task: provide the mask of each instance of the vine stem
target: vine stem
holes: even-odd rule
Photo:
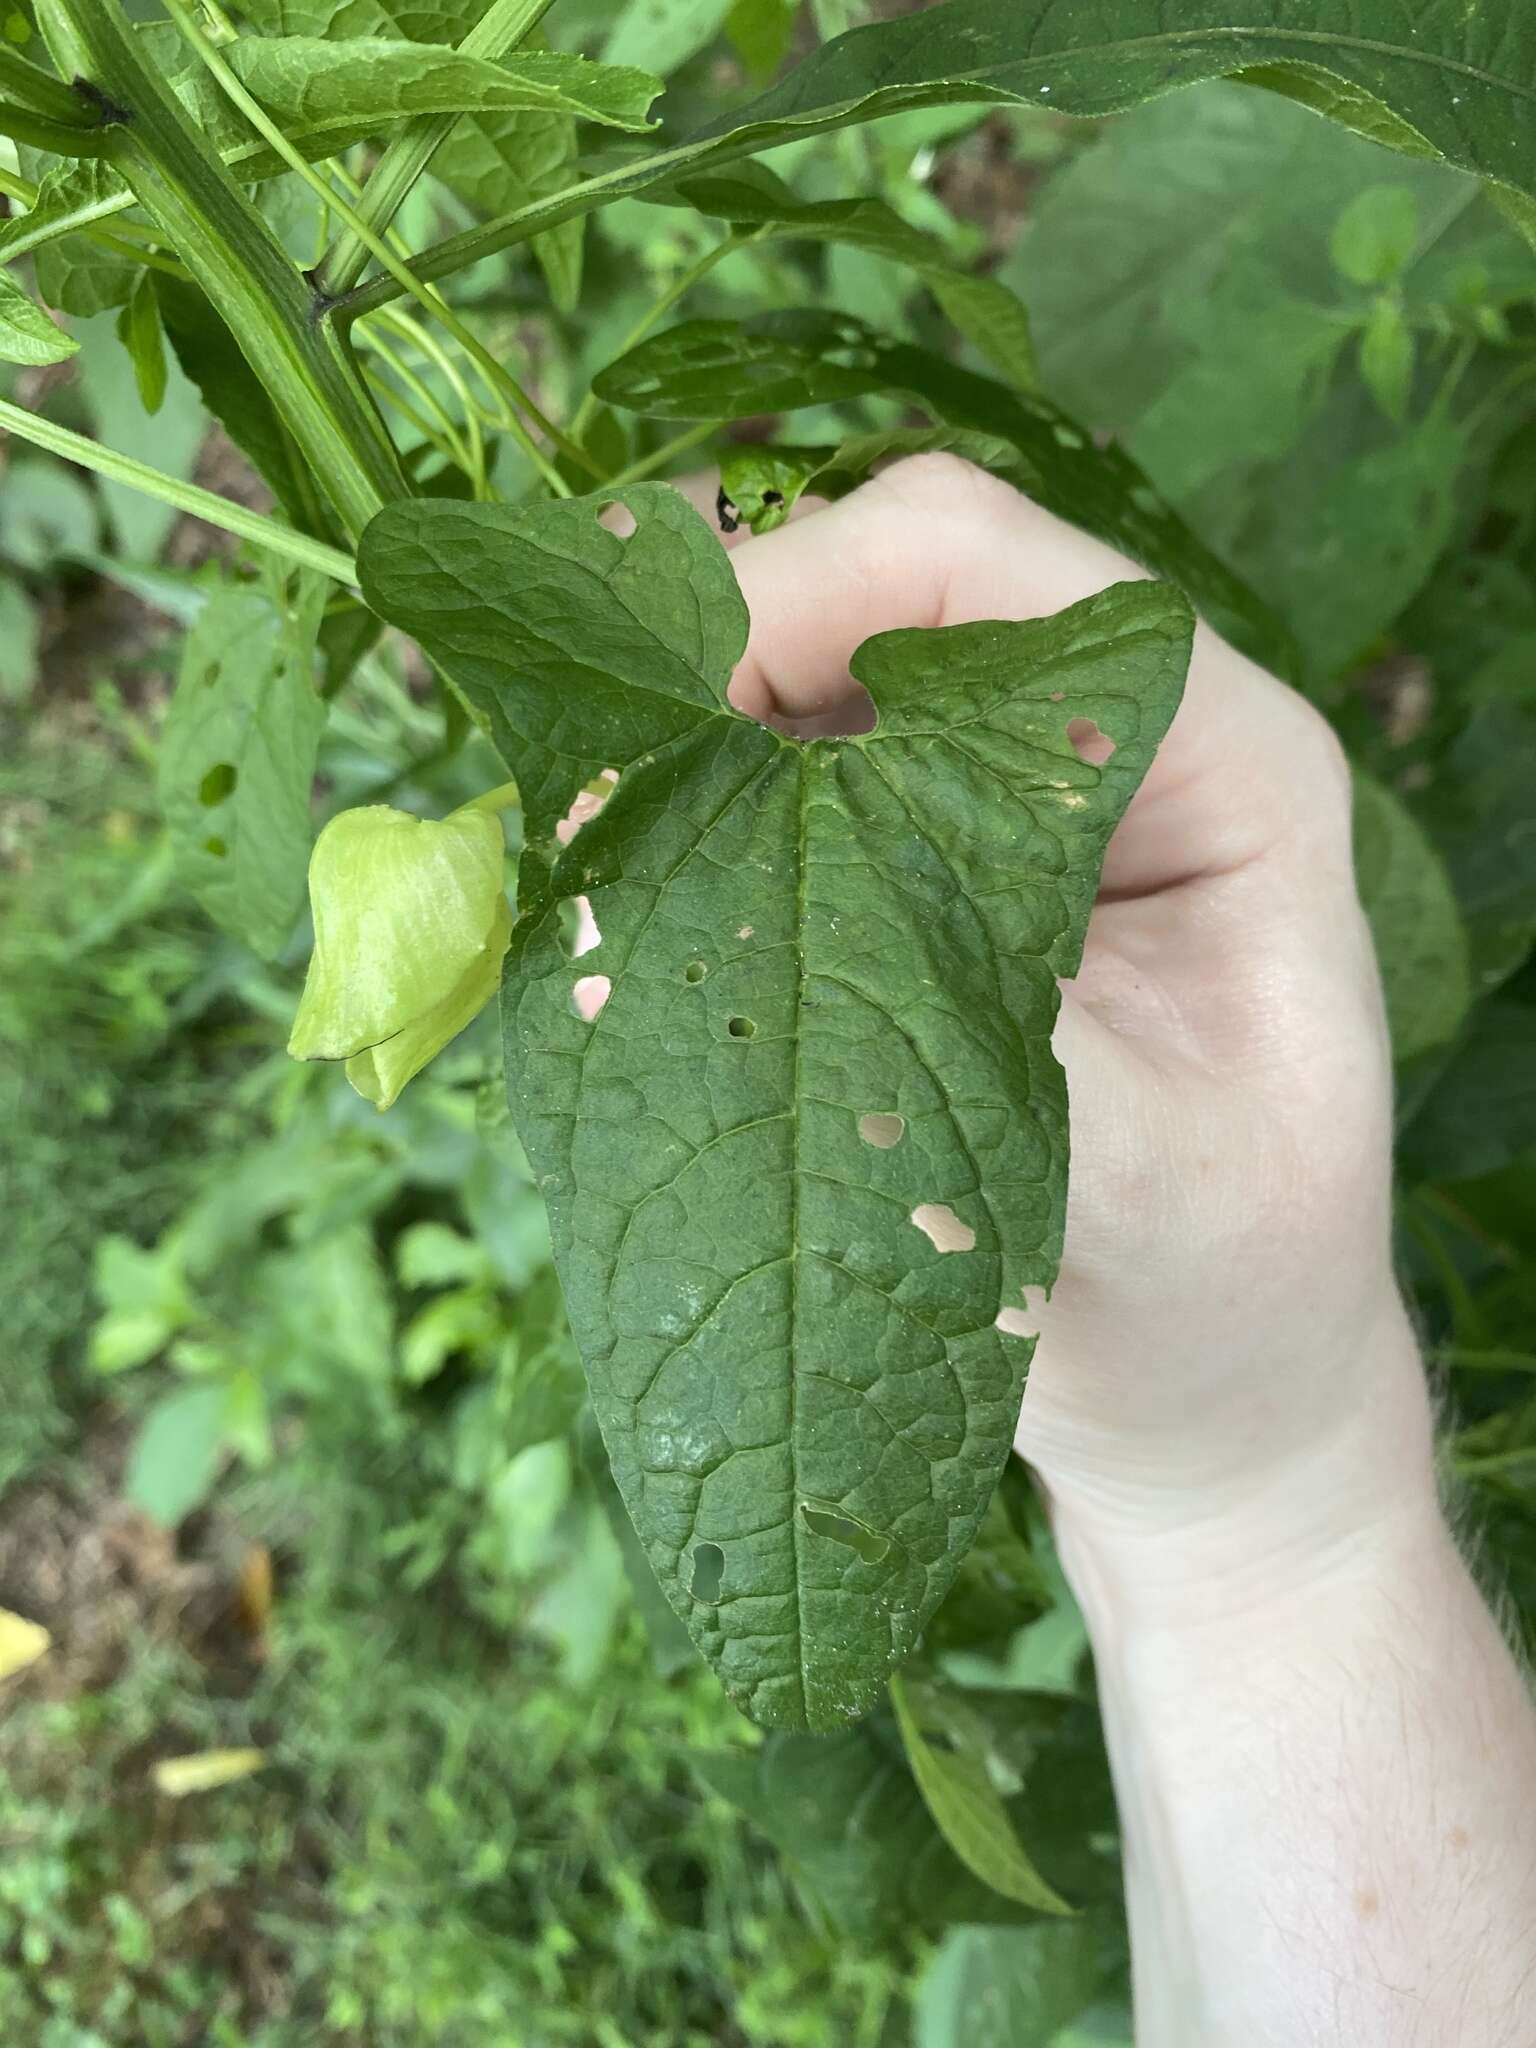
[[[715,435],[725,422],[712,420],[695,425],[640,459],[617,472],[608,479],[608,487],[618,487],[647,478],[663,467],[675,457]]]
[[[358,213],[370,231],[382,233],[461,116],[450,114],[423,116],[409,123],[390,140],[367,180]],[[553,0],[493,0],[489,9],[458,46],[459,54],[494,61],[518,47],[546,13]],[[316,269],[316,284],[327,298],[339,296],[358,283],[371,250],[366,237],[350,225],[337,238]]]
[[[429,291],[324,175],[307,162],[239,80],[222,55],[192,19],[184,0],[164,0],[166,11],[226,96],[285,162],[350,227],[398,285],[446,328],[488,379],[543,430],[562,454],[596,474],[591,458],[550,423],[518,383],[440,297]],[[507,427],[556,496],[571,496],[569,486],[514,412],[508,416]]]
[[[267,551],[354,589],[359,585],[353,559],[338,550],[201,487],[176,479],[0,398],[0,429],[114,482],[127,485]]]
[[[728,235],[677,276],[629,331],[615,352],[615,357],[624,355],[650,332],[667,311],[700,282],[732,251],[757,238]],[[579,436],[599,402],[590,390],[583,398],[569,422],[569,433]]]

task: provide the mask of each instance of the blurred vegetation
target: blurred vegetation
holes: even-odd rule
[[[1047,1981],[1038,1927],[1001,1925],[935,1865],[927,1918],[903,1887],[932,1845],[882,1723],[827,1752],[825,1796],[787,1819],[765,1791],[780,1753],[740,1722],[680,1637],[611,1498],[549,1270],[542,1212],[500,1102],[494,1020],[483,1016],[385,1118],[281,1051],[308,944],[302,930],[269,962],[211,926],[180,881],[156,803],[156,750],[181,639],[224,574],[219,542],[124,492],[10,447],[0,477],[0,1105],[9,1173],[0,1280],[9,1320],[0,1467],[0,1604],[49,1627],[52,1653],[7,1686],[0,1740],[0,2037],[32,2048],[555,2048],[986,2048],[981,2019]],[[1281,609],[1301,641],[1304,684],[1344,734],[1361,773],[1360,854],[1401,1059],[1401,1256],[1451,1417],[1446,1453],[1495,1578],[1536,1626],[1536,256],[1471,181],[1338,133],[1298,106],[1235,86],[1210,86],[1098,125],[953,107],[781,150],[774,165],[805,199],[875,192],[968,264],[999,267],[1031,309],[1047,391],[1126,444],[1201,535]],[[1096,1912],[1060,2048],[1128,2042],[1114,1832],[1079,1624],[1022,1505],[972,1572],[934,1653],[975,1692],[1022,1835],[1052,1881]],[[581,302],[561,313],[526,256],[474,273],[465,296],[559,414],[714,234],[692,214],[623,202],[589,227]],[[375,795],[434,816],[502,778],[497,762],[454,728],[402,647],[386,641],[336,696],[320,755],[316,818]],[[23,403],[233,493],[259,490],[176,368],[152,421],[114,343],[117,281],[102,264],[74,284],[84,348],[72,368],[8,374]],[[737,252],[692,291],[685,311],[740,319],[768,304],[827,304],[939,348],[951,343],[904,271],[860,249],[765,245]],[[724,41],[670,11],[679,124],[777,62],[796,10],[738,5]],[[257,1749],[256,1772],[180,1799],[155,1784],[168,1758]],[[890,399],[798,412],[795,443],[903,421]],[[274,183],[262,200],[295,248],[315,239],[308,200]],[[463,201],[429,180],[410,204],[457,223]],[[611,422],[641,456],[668,430]],[[510,494],[527,479],[506,442],[495,474]],[[815,26],[830,34],[859,10],[825,0]],[[838,1801],[867,1786],[879,1820]]]

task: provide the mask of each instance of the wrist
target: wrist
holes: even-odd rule
[[[1233,1456],[1230,1466],[1170,1495],[1114,1484],[1045,1485],[1060,1560],[1097,1641],[1101,1633],[1215,1627],[1314,1598],[1321,1586],[1372,1572],[1407,1552],[1453,1547],[1439,1504],[1434,1461],[1432,1413],[1419,1355],[1405,1312],[1395,1295],[1350,1366],[1352,1397],[1305,1448],[1273,1460]]]

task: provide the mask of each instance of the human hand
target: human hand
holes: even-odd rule
[[[1181,712],[1111,845],[1080,974],[1066,987],[1054,1044],[1069,1077],[1073,1153],[1064,1262],[1050,1302],[1037,1308],[1040,1336],[1017,1436],[1069,1536],[1124,1552],[1135,1570],[1195,1581],[1336,1541],[1391,1510],[1405,1492],[1430,1501],[1427,1401],[1389,1263],[1391,1062],[1371,945],[1352,879],[1349,771],[1329,727],[1302,699],[1201,628]],[[733,561],[752,616],[751,641],[731,691],[740,708],[818,731],[846,730],[856,695],[847,660],[864,637],[887,628],[1050,613],[1141,570],[952,456],[902,461],[845,500],[736,547]]]

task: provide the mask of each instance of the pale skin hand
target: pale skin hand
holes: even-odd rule
[[[1066,989],[1054,1044],[1069,1076],[1074,1148],[1065,1258],[1041,1331],[1016,1441],[1050,1500],[1062,1558],[1089,1621],[1124,1827],[1139,2048],[1525,2048],[1536,2040],[1536,1711],[1435,1503],[1428,1397],[1389,1258],[1390,1061],[1370,943],[1352,883],[1348,775],[1332,733],[1302,700],[1201,628],[1181,712],[1111,845],[1081,973]],[[835,731],[848,714],[852,649],[885,628],[1046,614],[1140,570],[968,466],[942,455],[904,461],[849,498],[733,548],[753,632],[731,694],[742,709]]]

